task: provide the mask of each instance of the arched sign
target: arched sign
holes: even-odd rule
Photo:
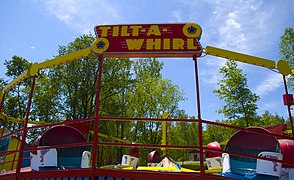
[[[92,50],[97,54],[101,54],[105,57],[186,57],[201,56],[202,50],[201,44],[199,42],[202,31],[200,25],[193,23],[188,23],[184,24],[147,24],[125,25],[103,25],[94,27],[97,38],[92,45]]]

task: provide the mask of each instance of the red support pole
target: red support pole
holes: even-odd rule
[[[20,147],[18,161],[17,163],[16,174],[20,173],[20,172],[22,161],[23,156],[24,152],[24,147],[27,134],[27,126],[30,113],[30,111],[33,95],[35,84],[36,76],[33,76],[32,81],[30,92],[30,93],[27,106],[26,114],[24,123],[23,128],[22,137]]]
[[[292,137],[294,137],[293,122],[292,116],[291,113],[291,105],[287,105],[288,112],[289,116],[290,123],[292,132]],[[284,85],[285,89],[285,93],[288,94],[288,90],[285,76],[283,74]]]
[[[98,146],[97,148],[98,142],[98,134],[99,116],[99,112],[100,102],[99,104],[100,98],[101,87],[102,71],[103,58],[102,56],[98,56],[98,66],[97,81],[97,85],[96,102],[95,116],[94,125],[93,142],[92,152],[93,156],[92,161],[92,168],[94,172],[92,173],[94,174],[97,164],[97,152]]]
[[[195,69],[196,88],[196,94],[197,104],[198,122],[198,129],[199,145],[200,163],[200,174],[203,179],[205,176],[204,162],[204,158],[203,153],[204,153],[203,148],[203,144],[202,127],[201,109],[200,106],[200,92],[199,83],[198,74],[197,57],[195,56],[193,56],[194,63]]]

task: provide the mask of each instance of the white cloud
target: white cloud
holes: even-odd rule
[[[31,46],[30,49],[35,49],[36,47],[35,46]]]
[[[219,73],[219,68],[225,65],[226,60],[221,58],[218,58],[210,56],[205,56],[207,57],[203,58],[203,61],[205,61],[205,66],[203,66],[200,72],[200,75],[203,80],[204,83],[210,84],[215,88],[217,88],[218,85],[217,84],[218,81],[223,78],[221,73]]]
[[[44,2],[48,12],[53,15],[59,20],[64,23],[72,29],[79,33],[89,33],[89,31],[92,31],[94,26],[100,24],[111,24],[119,22],[121,18],[120,13],[119,15],[120,10],[115,4],[105,0],[94,1],[90,0],[62,0],[64,1],[56,0],[49,0],[40,2]]]
[[[172,17],[174,17],[175,18],[177,22],[182,22],[182,12],[179,10],[174,11],[172,13]]]
[[[262,114],[266,111],[274,111],[275,109],[276,108],[280,106],[280,105],[281,104],[276,101],[270,101],[272,102],[264,103],[266,102],[260,103],[259,103],[258,107],[260,108],[257,110],[258,114]]]
[[[255,93],[261,97],[262,97],[273,92],[274,91],[278,88],[281,88],[283,85],[283,79],[281,74],[277,73],[270,73],[262,83],[258,84],[256,88],[252,91]]]
[[[230,50],[261,57],[266,58],[276,59],[278,55],[278,50],[279,39],[284,28],[285,24],[289,24],[290,12],[294,13],[294,1],[286,0],[282,3],[273,1],[269,2],[264,0],[220,0],[216,1],[206,0],[180,0],[183,6],[179,6],[179,11],[186,12],[182,15],[189,14],[189,20],[200,24],[203,30],[201,42],[203,46],[209,45]],[[212,85],[222,78],[221,74],[218,72],[219,67],[223,66],[225,61],[221,61],[220,58],[212,58],[210,55],[202,59],[206,62],[205,71],[201,73],[202,82],[208,83]],[[255,90],[259,95],[263,96],[281,86],[280,85],[281,77],[277,78],[275,73],[264,74],[264,80]],[[239,68],[246,70],[247,68],[254,69],[252,66],[247,66],[243,63],[239,63]],[[182,20],[188,17],[182,16]],[[263,91],[266,87],[268,91]],[[278,6],[280,10],[276,10]]]

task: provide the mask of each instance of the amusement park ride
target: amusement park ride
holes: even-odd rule
[[[286,61],[281,60],[277,63],[274,61],[243,54],[209,46],[203,49],[199,41],[202,33],[201,27],[194,23],[184,23],[182,24],[145,24],[123,25],[104,25],[95,27],[96,38],[91,47],[39,63],[35,63],[15,79],[5,86],[0,94],[0,119],[3,123],[0,142],[0,179],[42,180],[49,179],[59,180],[78,179],[109,180],[118,179],[122,180],[141,179],[222,179],[294,179],[294,136],[286,136],[273,133],[265,129],[257,127],[243,128],[223,124],[205,120],[201,118],[201,112],[197,60],[202,54],[206,54],[278,70],[284,80],[286,93],[283,97],[284,103],[288,108],[292,133],[293,133],[293,125],[290,108],[293,103],[293,97],[288,93],[284,77],[293,73]],[[99,116],[99,105],[102,76],[103,58],[122,58],[120,57],[131,58],[153,57],[168,58],[190,58],[194,60],[197,112],[197,119],[170,119],[165,113],[163,118],[152,118],[124,117],[118,118]],[[46,124],[37,124],[38,122],[30,121],[30,112],[37,75],[39,71],[73,61],[94,54],[98,57],[98,67],[96,105],[95,116],[77,120]],[[164,130],[166,122],[189,122],[198,124],[198,131],[199,145],[192,144],[188,146],[176,145],[168,145],[165,140],[166,135],[163,131],[163,144],[132,144],[130,141],[115,139],[117,143],[98,141],[98,137],[110,137],[99,132],[98,124],[102,121],[153,121],[162,122]],[[10,117],[2,112],[7,94],[18,84],[27,78],[32,78],[31,90],[27,105],[25,120]],[[169,157],[161,157],[159,153],[160,149],[164,151],[169,148],[184,149],[199,149],[200,172],[184,168]],[[213,142],[204,147],[203,143],[202,128],[203,123],[238,130],[227,142],[225,149],[221,148],[217,142]],[[113,146],[130,147],[130,153],[122,157],[121,165],[97,167],[98,146]],[[139,148],[155,148],[159,149],[148,154],[148,166],[138,166],[139,159],[145,157],[140,157]],[[36,129],[47,129],[30,145],[26,144],[28,131]],[[10,132],[5,128],[9,121],[22,121],[22,127],[14,132]],[[81,124],[89,123],[93,122],[93,127],[89,126],[82,128]],[[85,133],[93,133],[93,139],[87,139]],[[207,164],[209,170],[205,170],[204,160]]]

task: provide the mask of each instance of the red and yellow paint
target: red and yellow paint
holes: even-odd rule
[[[188,23],[184,24],[150,24],[128,25],[104,25],[95,27],[97,38],[92,45],[92,49],[96,54],[101,54],[105,57],[113,56],[118,57],[168,57],[187,57],[200,56],[202,52],[202,48],[199,42],[202,31],[200,25],[193,23]]]

